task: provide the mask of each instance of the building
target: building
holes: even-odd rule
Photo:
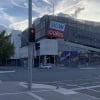
[[[89,63],[87,64],[94,63],[98,64],[100,60],[100,26],[98,23],[86,21],[78,20],[68,17],[63,17],[46,15],[34,21],[33,26],[35,29],[36,30],[35,39],[34,55],[35,59],[34,58],[35,64],[35,66],[39,66],[42,64],[52,63],[53,64],[63,64],[67,66],[71,65],[72,66],[76,66],[80,64],[84,64]],[[21,38],[22,43],[22,47],[27,46],[28,42],[28,34],[27,30],[23,32]],[[24,57],[27,58],[28,60],[28,57]],[[95,58],[94,56],[95,54]]]
[[[21,65],[20,60],[20,54],[21,40],[21,31],[17,30],[13,30],[11,31],[11,35],[9,39],[9,40],[14,46],[14,55],[9,59],[8,59],[6,63],[8,64],[6,65],[15,66],[20,66]]]

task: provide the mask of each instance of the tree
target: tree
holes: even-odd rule
[[[11,35],[7,35],[5,30],[3,31],[1,31],[0,34],[0,61],[3,61],[10,58],[10,57],[14,55],[14,45],[10,43],[10,41],[9,40]]]

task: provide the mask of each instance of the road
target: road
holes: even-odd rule
[[[74,91],[79,92],[83,94],[85,94],[94,98],[98,98],[96,99],[100,100],[100,68],[66,68],[62,67],[64,68],[58,67],[60,68],[48,69],[39,69],[33,68],[33,83],[38,83],[47,84],[55,86],[57,86],[57,88],[61,87],[63,88],[70,89]],[[0,78],[1,82],[4,81],[18,81],[22,82],[23,81],[27,81],[28,77],[26,76],[28,76],[27,69],[18,67],[14,68],[16,67],[9,67],[7,68],[1,68],[0,74]]]

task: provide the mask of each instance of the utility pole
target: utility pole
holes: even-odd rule
[[[54,0],[52,0],[53,6],[53,17],[54,15],[54,9],[55,11],[54,7],[55,5],[54,4]]]
[[[33,46],[31,42],[30,43],[28,38],[28,90],[31,90],[32,88],[32,57],[34,56],[33,54],[34,50],[33,52]],[[28,35],[29,33],[29,28],[33,27],[32,26],[32,0],[28,0],[28,5],[29,9],[28,7],[29,12],[28,10],[29,17],[28,20],[29,24],[28,22],[29,25],[28,28],[29,26],[28,31]]]

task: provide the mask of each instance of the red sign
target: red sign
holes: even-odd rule
[[[58,30],[52,29],[50,29],[49,32],[49,36],[55,37],[58,38],[63,38],[64,36],[64,32]]]
[[[49,29],[50,27],[49,32],[49,36],[55,37],[56,38],[60,38],[60,39],[64,37],[65,24],[63,23],[58,22],[54,21],[50,21],[50,25]]]

